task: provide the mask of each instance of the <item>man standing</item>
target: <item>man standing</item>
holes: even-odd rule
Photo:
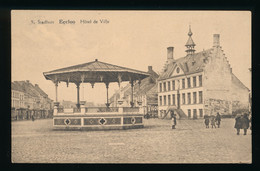
[[[171,110],[170,113],[171,111],[172,124],[172,129],[177,129],[175,128],[176,124],[176,115],[173,113],[175,112]]]
[[[242,129],[241,115],[237,115],[235,119],[235,124],[234,128],[238,129],[237,130],[237,135],[239,135],[240,131],[241,127]]]
[[[244,131],[244,135],[248,134],[247,133],[247,129],[249,128],[249,121],[248,117],[246,113],[245,112],[242,118],[241,116],[241,129],[245,130]]]
[[[220,112],[217,112],[216,119],[217,124],[218,128],[220,127],[221,117],[219,113]]]

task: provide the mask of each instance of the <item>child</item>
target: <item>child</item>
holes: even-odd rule
[[[205,121],[203,122],[205,122],[206,128],[209,128],[209,118],[206,114],[204,117]]]
[[[176,123],[176,116],[173,111],[171,111],[172,125],[172,129],[175,129]]]
[[[215,117],[213,115],[211,118],[211,124],[212,128],[215,127],[216,129],[215,121]]]

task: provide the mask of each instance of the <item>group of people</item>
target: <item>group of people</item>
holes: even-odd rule
[[[240,129],[243,129],[244,131],[244,135],[248,134],[247,133],[247,129],[250,127],[248,126],[253,124],[250,124],[252,119],[251,118],[253,117],[248,118],[248,114],[244,113],[245,114],[241,115],[240,114],[235,117],[235,124],[234,128],[238,129],[237,130],[237,135],[241,134],[240,133]],[[219,129],[220,127],[221,117],[219,113],[218,112],[216,116],[213,115],[209,116],[205,115],[204,117],[205,121],[204,122],[206,126],[206,128],[209,128],[209,124],[211,124],[211,128],[216,128],[216,124]],[[252,130],[252,126],[250,126],[251,131]]]
[[[252,131],[252,118],[251,116],[249,120],[248,115],[249,114],[244,113],[243,115],[237,115],[235,118],[235,124],[234,128],[238,129],[237,130],[237,135],[241,134],[240,133],[240,129],[243,129],[244,131],[244,135],[248,134],[247,133],[247,129],[249,128],[249,124],[250,124],[250,128]]]
[[[243,115],[237,115],[235,118],[235,124],[234,128],[238,129],[237,130],[237,135],[241,134],[240,133],[240,129],[243,129],[244,131],[244,135],[248,134],[247,133],[247,130],[249,127],[250,124],[250,130],[252,130],[252,117],[248,118],[248,114],[244,113]],[[221,118],[221,116],[218,111],[216,115],[217,116],[213,115],[210,116],[206,115],[204,117],[205,121],[204,122],[206,126],[206,128],[209,128],[209,124],[211,124],[211,128],[218,128],[216,127],[220,128]],[[176,129],[177,121],[176,114],[174,114],[174,111],[169,111],[171,112],[172,128],[172,129]],[[217,127],[216,126],[217,124]]]
[[[221,117],[219,113],[217,111],[217,115],[216,116],[212,115],[212,116],[205,115],[204,117],[205,121],[204,122],[206,126],[206,128],[209,128],[209,124],[211,124],[211,128],[216,128],[216,124],[219,129],[220,127]]]

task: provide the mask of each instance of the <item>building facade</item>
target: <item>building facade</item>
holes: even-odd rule
[[[157,97],[158,99],[157,88],[157,80],[159,76],[156,72],[153,71],[152,66],[148,66],[148,72],[150,76],[142,80],[140,84],[138,82],[134,84],[134,88],[133,86],[134,91],[133,98],[134,106],[141,106],[142,108],[143,114],[146,114],[157,115],[158,102]],[[124,87],[120,89],[122,90],[118,90],[109,98],[111,107],[117,107],[117,102],[120,98],[123,102],[122,106],[126,107],[130,107],[131,97],[131,88],[130,84],[128,84]]]
[[[16,83],[11,83],[11,88],[12,86],[11,93],[11,99],[12,99],[11,103],[11,107],[14,108],[25,108],[25,94],[19,85],[15,84]]]
[[[35,85],[31,84],[28,80],[24,81],[15,81],[11,83],[11,115],[13,120],[21,120],[26,118],[29,119],[32,115],[33,113],[36,117],[40,118],[44,117],[48,117],[51,115],[53,107],[53,102],[43,90],[36,84]]]
[[[232,69],[220,45],[220,34],[213,34],[213,45],[211,48],[195,53],[195,44],[192,38],[191,28],[188,34],[189,38],[185,46],[187,47],[187,55],[178,59],[174,59],[173,54],[174,47],[167,47],[167,60],[163,71],[158,80],[158,94],[159,118],[170,117],[168,114],[170,109],[175,110],[179,117],[197,118],[201,118],[205,115],[215,115],[217,111],[223,114],[231,114],[234,110],[234,103],[239,108],[246,108],[249,102],[248,98],[249,94],[249,89],[243,85],[243,83],[232,73]]]

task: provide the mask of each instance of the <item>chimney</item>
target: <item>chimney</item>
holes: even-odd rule
[[[151,72],[152,70],[152,66],[148,66],[148,72]]]
[[[38,87],[38,84],[35,84],[35,87]]]
[[[219,41],[220,35],[218,34],[214,34],[213,37],[213,47],[217,47],[220,46],[220,42]]]
[[[167,50],[167,61],[169,62],[173,60],[174,60],[173,55],[173,53],[174,47],[168,47]]]
[[[28,80],[25,81],[28,83],[30,83],[30,81]]]

